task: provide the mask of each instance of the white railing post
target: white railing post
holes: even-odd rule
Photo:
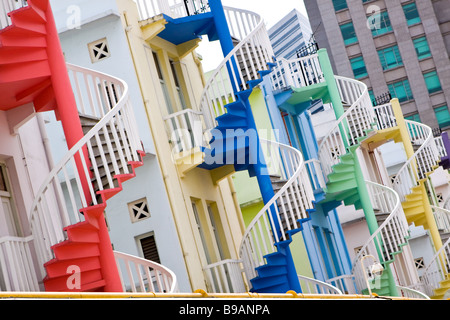
[[[39,273],[35,268],[35,265],[31,251],[30,245],[33,240],[32,236],[23,238],[15,237],[6,237],[0,238],[0,277],[3,281],[3,286],[0,282],[0,291],[36,292],[40,291],[37,277]]]
[[[206,276],[208,287],[210,288],[210,292],[219,293],[242,293],[247,292],[246,287],[243,276],[243,270],[241,266],[242,262],[241,260],[226,259],[228,260],[219,261],[219,262],[208,265],[204,267],[204,271]]]

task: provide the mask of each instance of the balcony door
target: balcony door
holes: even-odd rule
[[[18,223],[18,219],[15,208],[13,198],[10,181],[8,175],[7,166],[3,163],[0,162],[0,199],[1,203],[0,208],[0,237],[11,236],[20,236],[19,232]]]

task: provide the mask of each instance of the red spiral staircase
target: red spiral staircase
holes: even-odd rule
[[[103,213],[108,199],[122,190],[122,183],[136,176],[135,169],[143,164],[142,159],[145,154],[137,149],[131,150],[136,160],[127,162],[128,168],[123,173],[114,175],[114,188],[102,188],[92,194],[93,158],[88,150],[89,142],[81,144],[79,140],[87,140],[97,137],[99,131],[104,129],[97,125],[85,136],[82,129],[76,101],[70,81],[66,64],[60,44],[52,11],[48,0],[28,0],[26,6],[9,13],[11,24],[0,31],[0,110],[12,112],[23,121],[37,112],[54,111],[61,122],[68,145],[78,172],[87,205],[79,210],[85,220],[72,225],[63,225],[65,233],[63,237],[54,242],[49,234],[54,230],[45,230],[33,235],[36,241],[48,246],[40,251],[44,251],[51,247],[54,257],[44,264],[47,274],[44,280],[45,290],[50,291],[106,291],[110,292],[123,290]],[[32,225],[42,227],[49,212],[38,213],[32,212],[30,220]],[[32,209],[38,211],[40,200],[45,197],[38,194]],[[112,108],[111,112],[115,112],[114,118],[121,116],[125,111]],[[42,254],[41,262],[49,255]],[[74,280],[76,276],[80,280],[79,285]],[[97,195],[101,196],[101,200],[94,199]],[[42,187],[42,195],[47,188]],[[122,104],[118,100],[115,106]],[[117,121],[110,116],[112,122]]]

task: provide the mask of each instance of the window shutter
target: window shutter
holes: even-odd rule
[[[140,241],[144,257],[146,259],[154,262],[161,263],[160,260],[155,240],[154,235],[143,238]]]

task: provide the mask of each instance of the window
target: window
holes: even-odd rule
[[[366,67],[362,56],[360,56],[349,60],[350,61],[353,71],[355,78],[358,79],[362,78],[368,75]]]
[[[405,120],[408,120],[421,123],[420,115],[417,113],[409,116],[404,117]]]
[[[211,264],[213,262],[212,261],[208,246],[208,242],[206,240],[206,236],[201,221],[196,201],[192,201],[192,205],[194,216],[197,226],[197,227],[206,257],[207,263],[207,264]]]
[[[142,250],[143,255],[146,260],[149,260],[157,263],[161,263],[154,235],[150,235],[139,240]]]
[[[415,2],[412,2],[414,3],[407,4],[403,6],[403,11],[404,11],[408,26],[411,25],[418,23],[421,21],[420,18]]]
[[[399,50],[398,46],[396,45],[391,47],[379,50],[378,51],[379,58],[382,66],[383,70],[386,70],[394,68],[403,65],[403,64]]]
[[[424,76],[425,82],[429,93],[431,94],[442,90],[440,82],[436,71],[432,71],[432,72],[425,73]]]
[[[369,95],[372,102],[374,103],[376,100],[374,93],[372,89],[368,90]]]
[[[438,122],[439,128],[442,128],[450,126],[450,113],[448,108],[446,105],[434,109],[435,114]]]
[[[137,200],[128,204],[128,206],[130,214],[131,221],[134,223],[145,219],[150,218],[150,212],[148,206],[147,200],[145,198],[143,199]]]
[[[378,36],[386,33],[392,31],[392,27],[390,21],[389,16],[387,11],[382,11],[384,12],[379,13],[379,23],[378,28],[372,28],[372,36]],[[376,19],[378,20],[378,16]]]
[[[351,23],[347,23],[340,26],[341,31],[344,41],[345,45],[349,45],[358,42],[358,41],[354,28],[353,24],[350,22]]]
[[[175,84],[175,86],[182,108],[185,109],[187,108],[182,90],[180,86],[179,77],[178,79],[178,74],[173,61],[171,61],[170,64],[172,73],[174,78]]]
[[[346,0],[332,0],[335,11],[340,11],[338,10],[346,9],[348,7],[347,4]]]
[[[410,100],[414,99],[413,98],[412,92],[409,83],[410,82],[406,79],[390,84],[388,84],[388,88],[393,98],[398,98],[399,102],[404,102]]]
[[[104,38],[90,43],[89,42],[88,47],[92,63],[95,63],[103,60],[111,56],[106,38]]]
[[[422,59],[430,57],[431,55],[430,49],[427,41],[426,37],[419,37],[421,38],[414,39],[413,42],[417,55],[417,56],[419,60]]]

